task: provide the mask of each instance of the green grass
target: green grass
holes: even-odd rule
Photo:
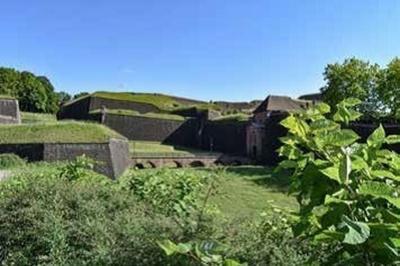
[[[151,155],[170,156],[179,155],[192,156],[196,153],[205,153],[202,151],[181,147],[176,147],[167,144],[163,144],[159,142],[147,141],[130,141],[130,150],[131,154],[141,156]]]
[[[4,144],[11,143],[9,144],[28,143],[102,143],[106,142],[111,138],[118,138],[122,139],[123,137],[114,131],[104,126],[92,123],[74,122],[58,122],[60,123],[37,124],[7,125],[0,125],[0,144]]]
[[[169,96],[160,94],[142,93],[117,92],[96,92],[89,95],[84,96],[68,103],[65,105],[68,105],[72,103],[88,97],[97,97],[105,99],[128,101],[140,103],[151,104],[157,107],[157,108],[166,110],[181,106],[180,103]]]
[[[272,169],[259,166],[241,166],[237,167],[228,167],[219,174],[220,178],[218,186],[218,193],[211,197],[211,202],[217,206],[226,217],[236,217],[257,216],[264,211],[272,208],[276,208],[289,211],[296,211],[298,207],[296,200],[287,194],[288,184],[288,177],[274,175]]]
[[[110,114],[122,115],[127,116],[133,116],[151,118],[164,119],[169,120],[184,121],[185,119],[184,117],[177,115],[165,113],[148,113],[142,114],[138,112],[133,110],[119,109],[106,109],[106,112]],[[92,111],[89,113],[94,114],[101,113],[101,110],[97,109]]]
[[[237,114],[234,114],[222,116],[217,118],[213,119],[213,121],[222,122],[245,122],[249,120],[251,116],[247,114],[241,113]]]
[[[184,100],[180,100],[172,96],[156,93],[141,93],[119,92],[96,92],[79,98],[69,102],[64,105],[69,105],[77,101],[84,99],[88,97],[96,97],[106,99],[135,102],[140,103],[150,104],[154,106],[163,111],[181,110],[183,108],[196,107],[202,110],[209,109],[220,109],[220,106],[210,103],[205,102],[193,103],[189,103]]]
[[[0,99],[4,99],[13,100],[16,98],[8,95],[0,95]]]
[[[273,208],[289,212],[298,210],[298,206],[295,198],[287,195],[288,185],[288,177],[282,175],[278,176],[274,175],[272,169],[260,166],[234,166],[236,167],[218,168],[189,168],[171,169],[167,171],[176,171],[176,175],[189,175],[193,173],[198,175],[216,177],[215,181],[216,189],[209,200],[209,203],[215,205],[225,218],[232,219],[250,217],[259,217],[262,212],[269,212]],[[145,169],[141,170],[135,170],[137,174],[141,174],[145,175],[152,172],[157,173],[158,169]]]
[[[21,112],[21,119],[23,124],[41,123],[45,123],[56,122],[57,120],[55,115],[53,114],[35,113],[25,112]]]

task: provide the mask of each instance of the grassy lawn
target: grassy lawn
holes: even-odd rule
[[[272,208],[276,208],[291,211],[296,211],[298,207],[296,200],[287,194],[288,182],[288,178],[284,176],[275,176],[270,168],[254,166],[239,166],[237,167],[229,167],[221,170],[220,179],[218,186],[218,193],[211,197],[211,202],[217,205],[223,214],[229,217],[241,217],[258,215],[264,211]]]
[[[56,122],[57,120],[55,115],[53,114],[34,113],[26,112],[21,112],[21,117],[22,123],[26,124],[39,123],[45,123]]]
[[[126,139],[114,131],[102,125],[92,123],[74,122],[59,122],[57,123],[35,124],[9,125],[0,125],[0,144],[5,144],[10,143],[14,144],[19,143],[101,143],[106,142],[111,138]]]
[[[186,156],[193,156],[196,154],[209,154],[208,152],[184,147],[178,147],[158,142],[148,141],[130,141],[130,153],[135,155],[144,156],[149,155],[171,156],[177,155]]]

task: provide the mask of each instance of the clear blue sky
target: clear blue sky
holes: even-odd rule
[[[161,92],[207,100],[247,100],[264,98],[268,94],[297,96],[304,93],[316,92],[323,83],[322,73],[325,65],[352,56],[360,57],[385,66],[392,57],[400,56],[400,1],[340,0],[323,1],[239,0],[76,0],[61,1],[49,0],[14,0],[1,2],[0,31],[0,65],[13,67],[48,76],[57,88],[71,93],[100,90]]]

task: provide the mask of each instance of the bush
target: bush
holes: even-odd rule
[[[206,189],[208,182],[212,179],[210,174],[206,175],[204,172],[200,174],[193,171],[175,170],[162,168],[154,171],[130,171],[125,177],[121,178],[121,187],[132,192],[137,198],[152,205],[157,211],[169,216],[177,217],[182,222],[193,214],[193,212],[199,211],[201,207],[201,196]]]
[[[305,239],[294,236],[291,229],[291,224],[288,217],[282,213],[269,213],[268,215],[255,220],[242,220],[230,221],[222,232],[222,237],[221,241],[227,246],[227,256],[238,260],[246,262],[250,265],[304,265],[314,263],[323,262],[330,253],[326,247],[322,245],[315,246]]]
[[[127,191],[119,190],[115,184],[104,176],[104,182],[98,182],[97,178],[93,181],[88,178],[71,181],[65,178],[60,178],[59,170],[51,170],[55,173],[47,176],[25,173],[0,183],[0,249],[0,264],[7,265],[163,265],[167,262],[166,257],[156,243],[159,238],[179,239],[180,230],[174,221],[162,215],[156,214],[150,207],[140,203]]]
[[[399,264],[400,240],[399,236],[400,220],[400,155],[385,148],[389,145],[400,143],[400,136],[396,135],[387,136],[382,126],[378,127],[368,138],[366,143],[359,143],[359,137],[354,131],[342,128],[362,115],[352,109],[361,102],[355,99],[347,99],[337,105],[336,112],[333,116],[333,120],[327,118],[331,108],[325,104],[318,105],[306,111],[292,114],[280,123],[289,130],[288,137],[281,138],[284,144],[280,150],[280,154],[288,159],[279,164],[283,168],[290,168],[293,172],[291,186],[291,191],[296,194],[300,207],[300,218],[294,229],[297,234],[306,236],[318,242],[339,244],[340,248],[332,257],[332,262],[345,265],[390,265]]]
[[[26,162],[16,154],[10,154],[6,153],[4,154],[0,154],[0,169],[14,168],[24,166]]]

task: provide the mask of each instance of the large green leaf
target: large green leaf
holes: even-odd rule
[[[176,244],[169,240],[162,240],[164,241],[159,241],[157,242],[158,246],[162,248],[167,256],[170,256],[176,253],[177,253],[178,247]]]
[[[346,98],[346,99],[342,101],[342,102],[338,104],[341,105],[349,107],[353,107],[358,105],[362,103],[358,98]]]
[[[288,129],[289,131],[290,132],[295,135],[301,137],[305,137],[308,132],[309,132],[309,128],[308,124],[299,118],[292,114],[291,115],[282,121],[281,120],[281,125]]]
[[[370,234],[370,229],[366,223],[359,222],[351,220],[350,218],[343,214],[342,219],[343,225],[348,229],[347,233],[346,233],[344,238],[343,243],[354,245],[362,244],[363,243],[369,238]]]
[[[319,119],[317,120],[312,122],[310,125],[311,130],[318,131],[324,131],[335,130],[339,128],[339,124],[327,119]]]
[[[322,173],[331,179],[338,182],[340,185],[342,182],[339,175],[339,166],[333,166],[331,167],[330,167],[320,170]]]
[[[400,177],[398,176],[397,176],[391,172],[386,170],[374,170],[370,172],[373,177],[382,178],[386,178],[397,181],[400,181]]]
[[[339,147],[348,146],[352,144],[359,139],[359,136],[352,130],[347,129],[343,129],[343,130],[334,131],[330,131],[322,135],[316,136],[315,141],[320,144],[318,145],[327,146],[325,145],[335,146]]]
[[[386,136],[385,131],[382,125],[381,125],[368,137],[367,142],[367,144],[370,146],[378,146],[382,145],[385,141]]]
[[[400,208],[400,198],[397,197],[397,191],[392,187],[386,184],[387,183],[372,181],[369,181],[365,182],[359,186],[359,193],[362,195],[367,195],[371,196],[385,199],[392,204],[398,208]]]
[[[390,135],[386,137],[386,143],[389,144],[395,144],[400,143],[400,135]]]
[[[329,105],[324,103],[320,103],[316,105],[315,108],[320,111],[321,114],[325,114],[330,113],[331,109]]]

